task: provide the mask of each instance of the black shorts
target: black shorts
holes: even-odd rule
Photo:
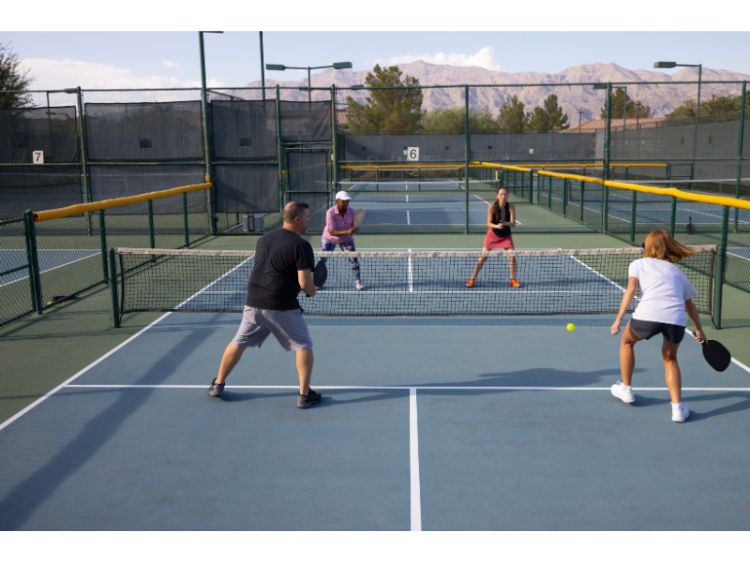
[[[639,338],[647,340],[659,333],[663,334],[664,338],[668,341],[678,344],[683,340],[685,332],[685,327],[683,326],[665,323],[641,320],[631,318],[630,323],[630,328]]]

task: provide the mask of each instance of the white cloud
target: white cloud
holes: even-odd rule
[[[473,54],[453,53],[449,53],[439,52],[435,54],[427,54],[415,55],[407,54],[389,58],[388,64],[393,65],[421,60],[428,63],[435,64],[457,66],[475,66],[484,68],[495,71],[501,71],[501,66],[494,62],[494,50],[490,47],[483,47]]]
[[[177,88],[185,88],[200,87],[200,80],[188,80],[156,74],[152,75],[141,75],[128,68],[86,61],[67,59],[54,59],[28,58],[20,61],[22,66],[29,70],[29,76],[32,80],[29,89],[38,90],[48,89],[55,90],[79,86],[85,89]],[[227,85],[215,79],[209,79],[207,85],[211,88],[225,87]]]
[[[162,60],[162,65],[168,70],[181,70],[182,66],[182,65],[173,61],[168,60],[164,60],[163,62]]]

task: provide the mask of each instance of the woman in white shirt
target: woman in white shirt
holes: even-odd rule
[[[620,359],[621,381],[611,387],[611,394],[626,403],[635,402],[631,387],[632,377],[635,361],[633,346],[638,341],[650,338],[659,333],[664,336],[661,354],[665,370],[665,378],[672,404],[672,421],[683,422],[689,415],[689,410],[681,401],[681,374],[677,359],[677,350],[684,336],[688,316],[695,327],[694,337],[699,343],[703,343],[704,337],[699,315],[691,299],[698,294],[684,274],[674,263],[693,254],[692,250],[674,239],[664,230],[655,230],[647,235],[644,244],[644,257],[631,263],[628,270],[628,283],[615,320],[610,329],[612,335],[618,334],[624,316],[639,286],[641,294],[640,300],[622,334],[619,355]]]

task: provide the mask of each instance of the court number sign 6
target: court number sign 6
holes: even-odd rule
[[[418,161],[419,159],[419,147],[407,147],[407,160],[410,161]]]

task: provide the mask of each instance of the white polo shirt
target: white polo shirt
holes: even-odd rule
[[[628,276],[638,279],[641,295],[640,301],[632,315],[634,319],[686,326],[688,321],[684,302],[698,295],[683,272],[675,265],[669,261],[653,258],[644,258],[633,261],[629,266]]]

